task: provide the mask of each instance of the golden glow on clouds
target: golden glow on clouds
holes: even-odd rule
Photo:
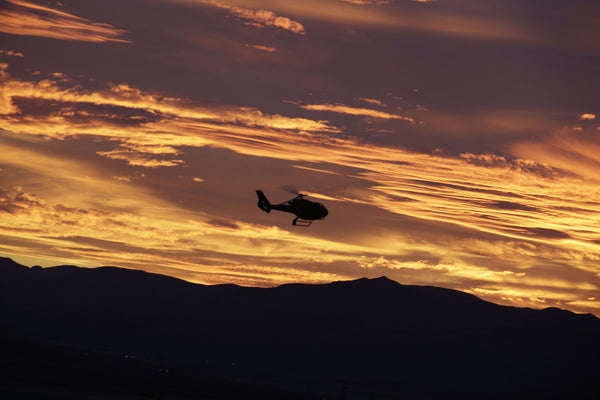
[[[244,154],[314,162],[327,162],[364,169],[356,176],[373,182],[371,198],[366,199],[393,213],[416,215],[421,218],[461,223],[466,226],[497,234],[544,241],[576,238],[588,241],[594,236],[584,233],[595,224],[584,212],[589,199],[581,198],[581,204],[571,201],[568,209],[562,210],[560,200],[555,204],[552,199],[564,199],[578,182],[571,183],[573,177],[562,177],[556,170],[521,160],[508,161],[502,157],[466,154],[459,160],[409,153],[400,150],[357,144],[350,140],[334,139],[323,135],[305,133],[311,130],[335,130],[324,122],[265,115],[257,110],[224,107],[214,109],[200,108],[181,100],[156,98],[124,85],[110,88],[109,92],[83,93],[58,89],[50,80],[37,83],[14,81],[7,85],[5,108],[14,113],[0,120],[0,127],[10,132],[60,138],[78,135],[106,136],[121,142],[114,150],[97,153],[110,158],[126,160],[129,164],[154,167],[183,164],[181,159],[161,160],[152,156],[176,156],[181,152],[174,147],[211,145],[228,148]],[[68,115],[25,118],[15,112],[15,107],[9,100],[14,97],[25,97],[94,104],[110,104],[168,114],[158,122],[149,122],[133,127],[112,125],[109,131],[93,118],[93,123],[71,122]],[[548,174],[552,179],[536,181],[528,186],[527,177]],[[341,111],[357,112],[364,116],[370,110],[339,106]],[[578,146],[577,150],[599,155],[588,143]],[[549,199],[536,196],[541,190],[547,191]],[[312,110],[322,110],[330,107],[304,106]],[[491,220],[484,217],[491,209],[495,215]],[[589,192],[590,200],[598,193],[592,187]],[[391,162],[404,161],[400,168]],[[571,229],[573,220],[580,229]],[[495,187],[488,183],[490,179],[499,186]],[[534,221],[531,217],[532,213],[539,213]]]
[[[394,260],[389,260],[382,256],[372,260],[361,260],[358,264],[367,269],[377,268],[419,270],[430,270],[444,273],[451,277],[466,278],[472,280],[477,280],[479,279],[492,282],[505,282],[513,280],[520,277],[525,276],[525,272],[517,273],[513,271],[493,271],[486,268],[465,264],[452,263],[450,264],[440,263],[433,265],[426,261],[421,260],[414,262],[409,262]]]
[[[588,113],[584,113],[579,116],[579,120],[593,120],[597,117],[596,116],[595,114]]]
[[[358,7],[355,1],[349,2],[337,0],[272,1],[268,0],[227,0],[228,4],[257,9],[265,8],[301,19],[313,19],[333,23],[343,24],[351,26],[365,26],[417,30],[429,32],[437,34],[471,38],[477,40],[493,40],[527,42],[540,42],[544,37],[524,24],[517,24],[508,19],[494,18],[442,11],[430,7],[393,9],[387,7],[391,5],[383,2],[357,0],[365,5],[378,3],[380,7]],[[190,3],[194,0],[163,0]]]
[[[381,107],[386,107],[386,105],[381,101],[377,99],[365,98],[360,98],[360,100],[371,104],[374,104]]]
[[[591,135],[583,130],[583,128],[578,126],[571,128],[567,127],[556,133],[546,140],[537,142],[527,141],[521,142],[514,145],[511,150],[514,154],[533,160],[560,168],[586,178],[585,184],[590,190],[595,191],[595,187],[597,183],[600,170],[600,140],[595,134]]]
[[[591,309],[597,316],[600,312],[600,302],[596,299],[592,297],[593,298],[591,298],[587,300],[576,300],[568,301],[567,300],[566,305],[572,307],[579,307],[585,309]]]
[[[6,0],[12,5],[0,11],[0,32],[17,35],[38,36],[64,40],[95,42],[130,42],[123,38],[125,31],[104,23],[98,23],[61,11],[20,0]]]
[[[362,143],[339,136],[339,129],[327,121],[267,114],[253,108],[197,104],[189,100],[160,96],[121,83],[91,92],[75,85],[67,87],[65,76],[54,76],[37,82],[12,78],[3,66],[0,128],[12,138],[0,142],[2,155],[0,177],[7,182],[20,172],[35,190],[3,185],[0,195],[2,253],[47,256],[51,258],[82,259],[127,266],[137,266],[199,282],[232,282],[269,285],[292,280],[325,281],[367,271],[378,275],[389,273],[414,283],[437,282],[511,304],[571,304],[573,308],[584,307],[590,297],[598,298],[598,284],[585,280],[600,276],[600,229],[598,225],[600,182],[597,178],[600,149],[595,138],[575,137],[569,129],[546,142],[516,146],[515,159],[489,154],[466,153],[454,158]],[[369,209],[362,213],[396,221],[401,229],[383,228],[377,233],[359,231],[326,238],[310,236],[312,231],[289,231],[245,221],[219,219],[201,211],[191,211],[160,197],[139,183],[144,176],[105,174],[96,160],[79,161],[27,148],[40,141],[76,141],[86,138],[103,144],[105,150],[95,150],[100,160],[121,159],[136,171],[185,165],[189,148],[223,148],[248,157],[278,159],[319,176],[360,181],[362,186],[308,194],[329,201],[330,220],[335,218],[335,209],[355,206]],[[338,105],[316,104],[301,107],[309,111],[326,111],[390,119],[395,116],[375,110]],[[206,179],[189,175],[187,185],[206,185]],[[569,265],[570,270],[554,276],[552,270]],[[443,227],[447,235],[434,231]],[[394,119],[413,120],[399,115]]]
[[[391,114],[381,111],[370,109],[353,107],[339,104],[314,104],[312,105],[305,105],[300,107],[308,110],[317,111],[326,111],[345,114],[370,117],[384,119],[400,119],[415,123],[415,119],[397,114]]]
[[[268,46],[256,45],[251,45],[251,47],[268,53],[272,53],[276,51],[277,49],[273,47]]]
[[[3,93],[0,99],[0,112],[8,116],[0,121],[0,127],[12,132],[23,133],[59,138],[76,135],[95,135],[119,138],[123,141],[120,147],[104,154],[113,158],[124,159],[129,155],[133,165],[141,165],[146,162],[142,157],[134,160],[133,155],[164,154],[178,154],[173,146],[202,146],[212,144],[213,140],[208,136],[203,137],[193,134],[191,130],[200,129],[206,132],[212,129],[217,130],[223,135],[228,136],[227,131],[238,125],[240,129],[251,131],[256,129],[293,130],[300,136],[312,131],[336,131],[325,121],[286,117],[279,115],[267,115],[256,109],[220,106],[212,107],[197,106],[187,101],[143,93],[139,90],[122,84],[110,86],[106,89],[91,93],[76,88],[62,89],[53,81],[48,79],[37,82],[28,82],[10,79],[6,77],[3,86]],[[33,118],[19,114],[18,107],[13,103],[15,98],[32,99],[67,102],[79,104],[82,110],[76,110],[69,113],[60,112],[52,116],[40,116]],[[127,118],[142,122],[147,118],[155,117],[160,121],[154,124],[144,124],[136,128],[113,126],[108,131],[90,122],[103,120],[110,125],[111,120],[118,120],[118,115],[91,113],[84,109],[91,104],[111,107],[116,106],[128,108]],[[78,119],[83,122],[70,121],[75,117],[87,117]],[[132,115],[141,111],[146,112],[144,116]],[[170,128],[175,128],[179,133],[173,133]],[[179,161],[172,161],[171,165],[179,164]],[[277,132],[272,132],[270,136],[277,136]],[[185,130],[189,125],[190,131]]]
[[[151,146],[145,146],[141,148],[138,145],[133,148],[127,148],[125,145],[123,149],[116,149],[109,151],[98,151],[97,154],[108,158],[119,160],[125,160],[129,165],[136,166],[141,166],[149,168],[164,167],[169,167],[184,164],[183,160],[176,159],[164,160],[160,160],[153,158],[152,154],[156,154],[157,150]]]
[[[555,292],[546,290],[534,289],[498,288],[481,288],[477,287],[467,291],[482,298],[499,298],[509,303],[519,307],[534,307],[538,308],[543,307],[548,307],[549,305],[545,298],[562,298],[563,300],[567,300],[571,297],[561,292]]]
[[[314,22],[340,25],[350,29],[362,28],[393,29],[400,32],[411,31],[440,36],[477,41],[510,42],[566,48],[585,53],[597,52],[597,36],[593,22],[594,9],[588,10],[580,4],[573,6],[565,16],[551,25],[536,24],[537,17],[531,10],[535,7],[519,7],[514,4],[506,5],[500,3],[490,4],[484,8],[479,7],[477,2],[438,2],[438,0],[414,0],[398,1],[376,0],[283,0],[279,1],[265,0],[160,0],[166,3],[180,3],[202,7],[213,5],[227,10],[253,26],[267,26],[281,14],[285,15],[286,22],[279,28],[292,30],[294,23],[298,24],[298,33],[305,34],[304,25]],[[552,28],[557,22],[564,23],[564,31]],[[548,17],[546,13],[540,20]],[[418,7],[413,3],[421,3]]]
[[[0,210],[3,216],[0,226],[0,236],[7,238],[16,235],[29,238],[32,242],[30,250],[10,245],[10,240],[1,240],[0,251],[29,253],[33,255],[40,251],[57,258],[70,253],[72,257],[126,266],[149,262],[155,265],[143,265],[158,272],[179,275],[176,269],[188,269],[185,278],[198,282],[213,282],[230,267],[231,280],[258,279],[257,269],[237,271],[237,263],[232,264],[231,257],[278,260],[283,264],[300,259],[312,260],[323,258],[321,249],[335,247],[337,253],[347,252],[347,260],[354,252],[365,250],[352,245],[344,246],[324,240],[294,236],[275,227],[258,226],[251,224],[215,221],[200,213],[195,215],[166,202],[162,202],[122,180],[116,182],[104,179],[85,165],[69,162],[62,166],[58,162],[41,158],[38,165],[31,166],[36,174],[49,179],[56,172],[61,171],[61,176],[68,174],[67,168],[79,167],[94,176],[87,176],[84,183],[74,177],[63,177],[63,188],[76,186],[87,193],[84,198],[70,197],[69,201],[85,207],[79,207],[58,202],[47,202],[17,188],[8,191],[0,190]],[[272,278],[262,277],[262,284],[283,282],[285,276],[303,276],[307,277],[308,273],[291,267]],[[22,156],[40,156],[17,150],[4,163],[14,166],[27,165]],[[316,273],[307,278],[315,281],[323,281],[334,274]],[[197,250],[202,248],[202,261],[198,262]],[[204,263],[206,268],[198,271],[198,265]],[[15,150],[4,146],[2,150]],[[95,204],[93,198],[102,199]],[[175,273],[169,269],[175,267]]]
[[[243,7],[233,6],[218,0],[202,0],[203,3],[209,4],[227,10],[238,17],[247,21],[248,24],[258,27],[272,26],[278,28],[284,29],[299,34],[304,34],[304,28],[301,23],[298,22],[286,17],[277,15],[275,12],[263,9],[255,10]]]
[[[0,56],[3,55],[18,57],[23,58],[23,54],[19,52],[16,52],[12,50],[1,50],[0,48]]]
[[[387,4],[391,1],[388,0],[340,0],[342,1],[354,4],[360,5]]]
[[[519,284],[526,287],[550,287],[556,289],[574,289],[592,291],[600,289],[598,286],[587,282],[582,282],[574,283],[560,279],[550,278],[543,278],[527,277],[527,272],[518,272],[507,270],[502,270],[496,271],[486,268],[459,262],[430,264],[430,262],[421,260],[414,262],[406,262],[395,260],[389,260],[382,256],[371,260],[362,260],[358,263],[363,267],[369,269],[376,268],[416,270],[423,270],[440,272],[450,277],[475,281],[480,280],[495,284]]]
[[[233,268],[230,268],[230,276],[225,268],[223,276],[215,275],[204,281],[209,284],[218,284],[222,283],[224,278],[233,283],[245,286],[263,286],[267,285],[271,286],[280,285],[292,282],[300,282],[312,284],[335,281],[344,279],[344,275],[314,271],[308,271],[270,266],[266,267],[261,265],[237,265]]]

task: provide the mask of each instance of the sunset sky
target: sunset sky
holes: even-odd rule
[[[89,267],[108,265],[136,268],[206,284],[229,283],[251,286],[273,286],[290,282],[316,283],[385,275],[403,284],[432,285],[462,290],[500,304],[541,308],[553,306],[600,315],[600,6],[597,0],[116,0],[12,0],[0,2],[0,254],[27,265],[74,264]],[[293,215],[275,211],[266,215],[257,206],[256,189],[262,189],[273,203],[291,199],[290,186],[327,205],[329,216],[307,228],[291,226]]]

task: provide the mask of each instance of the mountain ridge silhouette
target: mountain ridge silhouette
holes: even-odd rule
[[[227,381],[227,385],[218,383],[211,396],[218,398],[232,382],[245,381],[252,387],[239,389],[266,399],[276,381],[289,398],[323,398],[323,393],[345,382],[344,397],[351,398],[444,398],[459,395],[464,398],[531,398],[539,395],[548,398],[591,398],[598,393],[593,383],[598,374],[600,320],[590,314],[578,314],[554,308],[539,310],[496,305],[467,293],[430,286],[403,285],[385,277],[318,284],[286,284],[272,288],[258,288],[233,285],[201,285],[162,275],[114,267],[85,268],[70,266],[43,268],[22,266],[9,259],[0,259],[0,329],[5,343],[20,343],[22,348],[44,348],[43,352],[68,354],[76,349],[102,357],[129,354],[141,359],[176,365],[183,371],[196,371],[196,376]],[[189,380],[178,389],[188,396],[195,392]],[[29,354],[31,364],[37,363],[35,354]],[[59,362],[54,359],[63,369],[72,362]],[[14,358],[24,357],[8,350]],[[90,367],[100,369],[101,361]],[[81,381],[94,381],[90,376]]]

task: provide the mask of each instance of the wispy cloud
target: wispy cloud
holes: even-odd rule
[[[180,159],[161,159],[156,156],[165,155],[169,155],[173,153],[170,151],[165,151],[165,146],[136,146],[122,145],[117,148],[109,151],[98,151],[97,154],[104,157],[117,160],[123,160],[127,162],[127,164],[134,166],[140,166],[148,168],[169,167],[185,164],[185,161]]]
[[[543,159],[540,163],[519,159],[510,160],[500,156],[465,154],[459,159],[407,152],[401,149],[362,144],[350,139],[333,138],[327,134],[337,129],[323,121],[264,114],[256,109],[222,106],[200,106],[186,100],[162,97],[125,85],[112,86],[93,93],[72,89],[60,89],[52,81],[32,82],[9,80],[6,85],[6,103],[14,109],[0,120],[0,127],[9,132],[60,139],[84,135],[103,137],[117,145],[114,149],[99,151],[102,156],[126,161],[131,165],[152,167],[181,165],[184,161],[183,147],[218,146],[251,156],[280,158],[285,160],[332,164],[359,169],[355,177],[371,182],[370,194],[363,200],[389,212],[456,224],[507,237],[554,243],[566,238],[590,243],[596,230],[591,214],[582,211],[590,208],[599,187],[590,186],[585,197],[571,201],[571,208],[561,207],[552,199],[566,197],[577,180],[571,172],[579,173],[566,163],[552,164],[557,167],[548,167],[549,160]],[[328,111],[380,118],[412,119],[375,110],[336,105],[303,105],[307,110]],[[25,110],[31,100],[63,102],[62,109],[40,115],[29,113],[15,113],[15,109]],[[599,153],[591,144],[569,140],[564,143],[572,151],[591,160]],[[137,121],[134,125],[120,124],[117,112],[127,115],[130,121]],[[529,183],[520,178],[523,174],[536,178]]]
[[[0,32],[18,35],[37,36],[65,40],[93,42],[131,42],[125,38],[126,31],[105,23],[98,23],[61,11],[20,0],[7,0],[8,6],[0,11]]]
[[[0,55],[5,55],[10,56],[23,58],[24,56],[22,53],[13,51],[14,50],[0,50]]]
[[[4,215],[0,234],[6,239],[17,232],[53,257],[82,258],[133,266],[148,260],[171,274],[195,281],[214,282],[227,276],[230,281],[267,284],[285,280],[284,276],[265,276],[265,268],[286,266],[294,270],[294,277],[319,280],[353,273],[347,266],[376,273],[387,270],[399,277],[411,271],[411,282],[436,280],[452,287],[493,289],[504,284],[504,293],[487,293],[490,298],[508,296],[506,290],[535,284],[565,296],[539,297],[550,303],[561,300],[581,301],[595,294],[596,286],[580,286],[582,277],[599,275],[600,248],[598,223],[600,181],[580,173],[580,165],[545,156],[531,144],[515,150],[518,159],[492,154],[463,153],[462,157],[447,157],[370,144],[339,136],[339,129],[327,121],[264,113],[259,109],[219,105],[203,105],[189,100],[152,93],[125,84],[95,85],[95,91],[58,82],[63,76],[34,81],[13,78],[3,70],[4,88],[0,127],[13,138],[1,144],[3,178],[9,180],[5,170],[25,171],[39,181],[36,192],[3,185],[0,202]],[[269,159],[299,167],[324,181],[353,180],[361,185],[339,190],[310,192],[315,197],[325,198],[338,213],[356,218],[362,213],[347,207],[359,207],[366,218],[402,226],[402,231],[385,228],[375,232],[359,232],[341,216],[336,223],[349,225],[333,236],[312,237],[231,217],[219,218],[199,210],[191,211],[136,182],[142,174],[171,168],[185,174],[182,164],[192,161],[188,153],[209,147],[250,160]],[[95,163],[63,159],[40,150],[35,151],[14,145],[15,137],[27,143],[43,138],[47,142],[90,140],[98,146],[91,154]],[[327,111],[374,118],[411,119],[378,110],[326,104],[304,106],[308,111]],[[595,162],[599,153],[591,140],[568,140],[562,148]],[[178,196],[193,186],[212,184],[203,174],[215,168],[211,162],[205,171],[190,171],[182,187],[175,186]],[[535,271],[545,271],[539,260],[550,263],[546,271],[564,268],[559,279],[540,280]],[[92,165],[111,162],[128,166],[117,174]],[[20,244],[4,239],[0,251],[18,253]],[[316,275],[309,269],[316,264],[323,275]],[[573,282],[573,289],[566,288],[564,282]],[[139,176],[129,178],[123,171]]]
[[[516,155],[550,166],[568,171],[586,180],[586,187],[594,187],[599,181],[598,177],[600,173],[600,141],[593,127],[583,127],[578,124],[565,127],[547,138],[539,141],[520,141],[512,146],[511,151]]]
[[[392,114],[378,110],[363,108],[349,106],[341,104],[312,104],[308,105],[302,105],[299,107],[313,111],[325,111],[344,114],[384,119],[393,119],[404,120],[415,123],[413,118],[397,114]]]
[[[374,104],[381,107],[386,107],[386,106],[381,100],[369,98],[360,98],[360,100],[370,104]]]
[[[276,51],[277,49],[273,47],[269,46],[259,45],[249,45],[249,46],[258,50],[263,51],[268,53],[272,53]]]
[[[538,33],[528,25],[507,18],[478,15],[474,13],[463,13],[456,10],[440,9],[432,7],[409,7],[401,2],[387,4],[373,0],[342,1],[338,0],[304,0],[299,2],[287,1],[273,3],[262,0],[230,0],[230,4],[253,4],[257,7],[266,3],[272,5],[272,9],[276,12],[281,12],[300,17],[345,24],[356,26],[370,26],[413,30],[457,37],[470,38],[476,40],[487,40],[537,42],[542,39]],[[367,7],[378,3],[382,7]],[[356,7],[360,4],[366,7]]]
[[[84,164],[80,164],[90,175],[85,183],[74,181],[65,183],[63,189],[73,194],[71,185],[79,183],[81,189],[87,189],[90,196],[104,199],[95,206],[86,199],[73,196],[65,200],[72,204],[42,199],[19,188],[0,190],[0,244],[0,253],[45,254],[49,258],[85,259],[102,264],[110,263],[125,266],[139,266],[140,261],[147,263],[146,268],[152,271],[178,276],[192,281],[206,283],[220,283],[224,280],[244,284],[274,285],[292,277],[305,281],[322,282],[344,276],[331,273],[312,273],[294,266],[297,261],[315,259],[321,256],[321,248],[335,247],[339,254],[347,253],[346,258],[363,248],[352,245],[341,246],[328,240],[298,237],[276,228],[240,222],[215,221],[213,217],[200,213],[193,213],[161,201],[127,181],[107,180]],[[56,162],[46,159],[58,174],[67,173]],[[116,190],[120,195],[107,196],[103,191]],[[24,240],[29,241],[29,251],[20,247]],[[14,166],[18,159],[10,157],[5,161]],[[28,152],[14,148],[18,157]],[[279,265],[288,267],[267,267],[276,260]],[[275,274],[270,277],[265,275],[269,269]],[[253,238],[253,245],[248,245],[247,238]],[[41,162],[39,172],[44,176]],[[40,154],[28,153],[33,157]],[[256,264],[248,266],[248,261]]]
[[[258,10],[249,8],[231,5],[218,0],[202,0],[202,2],[208,4],[227,10],[234,15],[241,19],[246,20],[248,24],[258,27],[274,27],[290,31],[299,34],[304,34],[305,30],[302,24],[299,22],[283,16],[278,15],[274,12],[269,10],[259,9]]]
[[[385,4],[389,4],[391,0],[341,0],[341,1],[354,4],[361,5],[370,5]]]
[[[305,34],[304,26],[299,22],[289,17],[281,17],[280,13],[294,17],[352,26],[384,27],[406,30],[406,29],[443,35],[481,40],[529,42],[538,42],[544,38],[526,23],[517,22],[508,18],[484,16],[475,13],[441,10],[431,7],[409,7],[403,2],[391,2],[375,0],[321,0],[281,1],[275,2],[264,0],[229,0],[225,2],[218,0],[161,0],[167,2],[176,2],[195,5],[204,5],[209,4],[224,9],[255,26],[274,26],[300,34]],[[430,1],[417,1],[425,4]]]

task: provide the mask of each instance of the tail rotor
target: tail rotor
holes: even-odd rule
[[[259,208],[263,211],[267,213],[269,213],[271,209],[271,205],[267,198],[261,190],[256,190],[259,200],[257,204]]]

